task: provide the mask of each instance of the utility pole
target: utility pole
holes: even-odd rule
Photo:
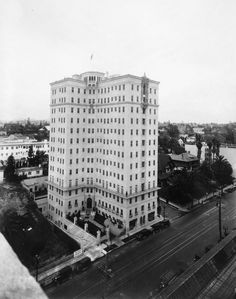
[[[39,255],[37,254],[35,255],[36,263],[36,278],[35,276],[36,280],[37,282],[38,280],[38,269],[39,259]]]
[[[222,239],[222,224],[221,209],[221,202],[223,190],[222,186],[221,188],[219,200],[219,238],[220,236],[219,241],[223,240]]]

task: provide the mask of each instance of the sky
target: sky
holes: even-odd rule
[[[91,70],[96,70],[113,74],[130,74],[141,76],[145,73],[149,78],[160,81],[159,108],[159,121],[208,123],[212,122],[224,123],[236,120],[236,0],[230,0],[118,0],[13,0],[5,1],[1,0],[0,5],[0,117],[0,121],[30,118],[35,119],[49,119],[50,82]],[[93,60],[89,59],[93,53]]]

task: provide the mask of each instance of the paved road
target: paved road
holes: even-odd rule
[[[176,272],[183,270],[192,263],[194,255],[203,253],[206,246],[217,243],[219,235],[218,230],[218,210],[214,201],[178,219],[166,230],[156,234],[143,241],[136,241],[109,254],[108,263],[114,274],[113,278],[109,279],[105,277],[101,270],[98,269],[99,264],[104,263],[104,259],[95,262],[91,268],[86,272],[59,286],[52,292],[48,294],[49,298],[138,298],[148,298],[150,292],[157,293],[160,282],[160,276],[167,271],[172,270]],[[226,194],[222,200],[222,215],[223,223],[227,225],[230,230],[236,227],[236,192],[230,194]]]

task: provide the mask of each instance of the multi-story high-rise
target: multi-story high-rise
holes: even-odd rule
[[[132,75],[124,75],[108,76],[100,72],[87,72],[51,83],[51,121],[48,200],[49,208],[49,218],[60,226],[63,217],[83,209],[89,211],[95,207],[99,213],[129,230],[139,229],[157,221],[157,200],[158,180],[157,176],[158,142],[158,98],[159,82],[149,79],[145,76],[139,77]]]

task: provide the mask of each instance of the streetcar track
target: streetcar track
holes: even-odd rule
[[[116,289],[125,284],[130,280],[132,280],[134,274],[139,274],[143,273],[147,269],[151,269],[156,267],[163,263],[178,252],[185,248],[202,235],[203,235],[217,226],[217,209],[214,209],[213,213],[206,215],[207,211],[200,215],[189,224],[185,226],[183,231],[178,232],[167,239],[157,247],[148,250],[142,251],[142,255],[137,257],[136,259],[131,262],[126,263],[124,266],[120,267],[114,271],[115,277],[110,279],[110,284],[115,285],[115,289],[113,285],[111,293],[113,293]],[[103,276],[101,280],[101,278],[91,286],[83,290],[73,298],[77,299],[105,282],[106,278]],[[228,217],[232,216],[233,218],[236,212],[236,208],[228,211],[222,211],[222,217]],[[182,242],[171,249],[167,252],[163,253],[161,252],[167,247],[173,245],[177,240]],[[136,263],[141,260],[144,261],[145,258],[147,260],[143,266],[137,268],[131,267]],[[127,269],[131,269],[127,275],[120,274]],[[154,253],[155,252],[154,258],[150,259],[150,255]],[[121,280],[117,279],[118,275],[122,275]],[[203,221],[200,220],[204,217]],[[231,222],[234,219],[230,219]],[[201,226],[199,231],[199,225]]]
[[[132,279],[132,275],[143,272],[148,266],[150,270],[150,265],[152,265],[156,263],[162,259],[165,256],[170,253],[172,253],[165,260],[190,244],[200,236],[207,232],[209,230],[210,230],[218,224],[211,225],[213,224],[210,224],[207,229],[203,228],[195,234],[184,241],[168,252],[163,254],[162,255],[157,257],[157,256],[153,259],[144,264],[145,265],[135,269],[133,269],[133,271],[122,277],[120,281],[117,277],[121,271],[122,271],[130,267],[133,263],[133,261],[113,272],[115,274],[115,278],[111,278],[110,284],[116,284],[116,288],[113,288],[113,292],[119,287],[127,283],[128,280]],[[87,292],[104,283],[104,279],[103,277],[102,281],[99,281],[92,286],[84,290],[76,296],[72,298],[77,299],[82,295]],[[178,248],[177,250],[175,249]],[[139,256],[138,259],[140,258]],[[156,264],[155,267],[157,266]]]

